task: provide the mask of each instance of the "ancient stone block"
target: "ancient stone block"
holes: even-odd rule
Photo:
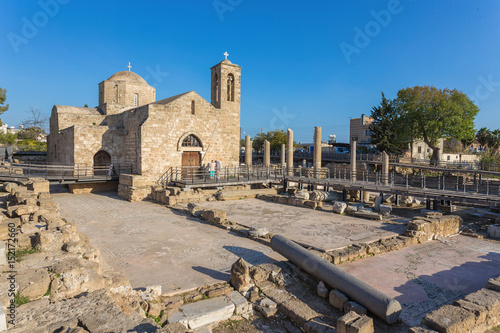
[[[354,312],[349,312],[337,320],[337,333],[345,333],[349,332],[347,330],[351,323],[359,319],[360,315]]]
[[[378,220],[382,220],[382,216],[380,214],[364,210],[362,211],[358,210],[357,212],[352,213],[352,215],[357,217],[369,219]]]
[[[301,190],[297,192],[296,191],[295,196],[296,198],[304,200],[308,200],[310,199],[310,195],[308,191],[306,190]]]
[[[344,202],[339,201],[335,201],[334,203],[333,201],[333,212],[340,214],[343,214],[346,208],[347,208],[347,204]]]
[[[6,192],[11,193],[18,188],[19,185],[15,183],[9,182],[5,182],[3,186],[3,190]]]
[[[208,210],[204,210],[201,216],[205,220],[213,222],[217,222],[222,221],[226,219],[226,213],[224,210],[216,209],[210,209]]]
[[[191,329],[195,329],[205,325],[229,319],[234,314],[235,306],[228,297],[218,297],[216,298],[188,304],[181,307],[182,312],[187,320],[188,327]]]
[[[191,215],[196,217],[201,216],[203,212],[203,208],[193,203],[189,203],[187,207],[189,212]]]
[[[416,326],[409,328],[408,333],[438,333],[438,331],[433,330],[424,325],[418,325],[420,326]]]
[[[350,324],[347,329],[347,333],[372,333],[374,332],[373,319],[363,314],[360,318],[350,323]]]
[[[489,225],[487,230],[488,234],[489,237],[494,238],[500,239],[500,225]]]
[[[270,318],[268,317],[274,316],[277,311],[277,305],[275,302],[268,298],[262,298],[256,308],[265,318]]]
[[[475,324],[476,327],[486,322],[488,310],[483,306],[481,306],[471,302],[461,299],[458,300],[453,302],[453,305],[463,308],[475,314],[476,319]]]
[[[486,285],[486,288],[492,290],[494,290],[500,292],[500,276],[496,278],[493,278],[489,279]]]
[[[306,333],[335,333],[337,332],[334,326],[326,322],[324,318],[322,317],[318,317],[310,320],[305,324],[303,328]]]
[[[367,311],[367,309],[358,303],[353,301],[349,301],[344,304],[344,308],[343,309],[345,313],[351,312],[351,311],[355,312],[360,315],[366,315]]]
[[[247,301],[245,297],[242,296],[239,292],[235,291],[231,291],[231,292],[227,294],[227,297],[233,302],[235,306],[235,310],[234,315],[240,315],[250,313],[252,309],[252,305]]]
[[[32,191],[37,194],[41,192],[50,192],[49,183],[50,182],[46,180],[41,178],[33,178],[35,179],[30,179],[27,185],[28,190]]]
[[[474,327],[475,321],[475,315],[471,312],[459,307],[451,305],[444,305],[444,306],[430,313],[426,314],[421,323],[440,332],[455,333],[460,333],[470,331]]]
[[[329,292],[325,285],[323,281],[320,281],[317,286],[317,292],[318,296],[319,296],[323,298],[327,298],[329,294]]]
[[[244,259],[240,257],[231,267],[231,283],[236,290],[240,292],[247,291],[251,287],[250,282],[250,277],[248,265]]]
[[[20,271],[17,275],[16,281],[19,285],[19,290],[20,295],[27,296],[31,301],[37,299],[43,296],[47,292],[49,285],[51,281],[48,273],[46,269],[38,268]]]
[[[386,205],[381,204],[379,207],[379,212],[384,216],[389,216],[391,214],[392,210],[392,206]]]
[[[296,298],[292,298],[285,302],[278,305],[279,311],[289,318],[298,325],[302,327],[305,323],[311,319],[320,316],[317,312],[312,309],[305,303]]]

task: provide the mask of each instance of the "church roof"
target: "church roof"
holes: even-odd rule
[[[147,86],[147,83],[142,77],[135,73],[130,71],[120,71],[108,78],[108,81],[126,81],[137,84],[146,84]]]
[[[164,105],[168,104],[173,101],[191,92],[187,92],[185,93],[180,94],[164,99],[151,103],[152,104],[160,104]]]

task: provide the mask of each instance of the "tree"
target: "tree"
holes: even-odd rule
[[[373,120],[369,127],[371,134],[371,143],[377,146],[377,150],[386,152],[390,154],[398,153],[402,150],[404,143],[398,130],[400,121],[398,111],[393,105],[393,101],[386,99],[384,94],[382,91],[382,100],[379,106],[374,106],[371,111],[371,116]]]
[[[19,131],[17,134],[19,140],[37,140],[40,135],[42,134],[43,130],[39,127],[28,127]]]
[[[23,120],[22,125],[27,128],[32,127],[38,128],[42,129],[40,133],[45,133],[44,128],[47,123],[48,119],[48,117],[41,111],[36,107],[32,106],[31,106],[29,110],[27,112],[29,115],[27,119]]]
[[[446,138],[455,138],[458,140],[470,140],[474,138],[475,134],[474,121],[475,117],[479,111],[478,107],[463,93],[455,89],[439,89],[430,86],[416,87],[403,89],[399,91],[397,97],[394,101],[394,105],[398,110],[402,132],[409,140],[422,139],[433,151],[431,159],[431,164],[439,161],[440,152],[438,146],[439,139]]]
[[[486,147],[486,146],[488,142],[488,138],[490,134],[490,132],[486,127],[482,127],[484,128],[479,129],[476,135],[476,137],[478,141],[482,148]]]
[[[490,155],[492,156],[497,154],[500,146],[500,129],[495,129],[497,130],[490,131],[489,135],[487,138],[487,143]]]
[[[4,89],[0,88],[0,110],[0,115],[9,109],[9,104],[5,105],[6,106],[1,106],[2,105],[5,103],[6,97],[6,89]]]
[[[260,133],[256,135],[253,139],[252,148],[255,150],[262,150],[264,147],[264,141],[267,140],[270,142],[270,147],[271,151],[277,151],[281,150],[281,145],[286,144],[287,140],[287,134],[285,130],[275,129],[277,130],[269,131],[266,133]]]

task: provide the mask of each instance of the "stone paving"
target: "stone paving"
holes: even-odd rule
[[[263,201],[256,199],[246,199],[244,200],[204,202],[196,203],[202,208],[218,208],[226,211],[228,220],[250,227],[261,226],[266,227],[269,232],[276,234],[280,234],[297,242],[325,250],[331,250],[348,246],[354,243],[368,242],[401,234],[405,230],[407,219],[393,219],[389,221],[376,221],[335,214],[330,211],[318,211],[310,209]]]
[[[445,304],[449,304],[465,295],[485,287],[489,278],[500,276],[500,242],[480,240],[463,236],[456,236],[408,247],[397,251],[341,265],[341,268],[400,302],[403,308],[402,317],[404,321],[410,325],[418,325],[425,314]]]
[[[53,193],[53,198],[60,205],[63,216],[77,223],[80,231],[89,235],[92,245],[101,250],[105,262],[114,268],[125,273],[130,280],[133,288],[143,287],[160,284],[164,293],[174,293],[208,284],[230,280],[230,267],[240,256],[252,265],[284,259],[280,255],[274,252],[268,247],[259,243],[178,213],[160,205],[150,202],[130,202],[120,199],[114,194],[87,194]]]

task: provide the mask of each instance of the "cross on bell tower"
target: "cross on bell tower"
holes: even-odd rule
[[[229,55],[227,52],[227,51],[223,54],[223,56],[224,54],[226,61]]]
[[[128,66],[126,67],[128,67],[128,71],[131,71],[132,65],[131,67],[130,62],[128,62]]]

